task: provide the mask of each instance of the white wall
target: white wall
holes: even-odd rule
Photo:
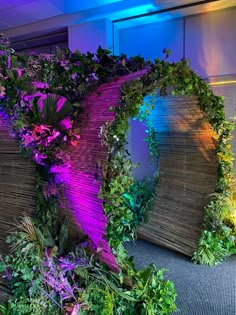
[[[234,129],[232,134],[233,136],[232,143],[233,151],[236,158],[236,85],[236,84],[227,84],[229,85],[216,86],[212,86],[213,91],[215,95],[220,95],[218,96],[224,95],[224,99],[225,111],[226,117],[231,120],[234,120]],[[234,167],[235,179],[236,177],[236,159],[234,161]]]
[[[179,19],[174,19],[176,20],[171,20],[149,24],[146,24],[142,26],[134,27],[127,29],[121,29],[115,33],[119,36],[119,40],[115,39],[119,46],[119,48],[116,48],[116,52],[120,53],[124,53],[129,56],[133,56],[139,54],[147,59],[150,58],[163,58],[163,48],[167,48],[172,50],[170,61],[177,61],[181,59],[183,55],[183,38],[184,40],[183,31],[183,20]]]
[[[110,20],[106,19],[101,19],[95,21],[69,26],[68,31],[68,44],[71,51],[79,50],[84,53],[88,51],[94,53],[97,49],[99,45],[104,48],[112,49],[112,24]]]
[[[184,57],[190,59],[191,67],[201,76],[205,77],[210,76],[232,74],[236,74],[236,7],[227,10],[219,11],[193,16],[186,17],[181,19],[175,19],[129,28],[116,30],[115,35],[115,52],[121,53],[122,52],[130,56],[140,54],[146,58],[154,58],[156,57],[163,58],[162,49],[167,48],[172,50],[170,61],[177,61]]]
[[[188,17],[185,20],[185,37],[186,57],[190,59],[192,68],[200,75],[204,77],[211,76],[230,74],[236,73],[236,8],[230,10],[218,11],[206,14]]]

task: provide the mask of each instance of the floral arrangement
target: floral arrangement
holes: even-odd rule
[[[134,213],[129,209],[129,214],[120,212],[113,225],[118,229],[121,216],[130,227],[126,228],[125,238],[122,234],[122,228],[114,243],[112,235],[107,230],[107,237],[119,264],[119,272],[115,273],[99,260],[99,252],[90,240],[72,244],[68,239],[69,231],[67,220],[61,221],[57,214],[57,208],[60,203],[60,183],[58,174],[66,173],[70,167],[70,158],[64,154],[64,148],[69,145],[76,146],[80,144],[80,136],[77,122],[80,118],[80,110],[79,103],[84,96],[102,83],[144,67],[145,63],[141,57],[128,59],[124,56],[110,56],[108,51],[99,48],[96,55],[75,53],[58,50],[57,55],[39,55],[34,53],[29,56],[17,55],[4,44],[4,52],[0,58],[1,70],[1,110],[7,114],[11,123],[14,135],[18,142],[24,156],[33,160],[36,166],[36,210],[32,218],[26,217],[20,222],[16,232],[9,237],[8,241],[13,247],[13,253],[0,261],[0,271],[4,271],[4,277],[8,282],[13,296],[6,305],[1,305],[0,309],[3,314],[19,315],[24,314],[107,314],[132,314],[136,313],[157,314],[167,314],[175,309],[175,290],[172,282],[164,279],[164,270],[158,270],[152,265],[141,271],[137,271],[132,260],[122,245],[123,241],[135,237]],[[127,190],[132,180],[132,163],[126,170],[131,178],[126,181]]]
[[[170,64],[165,60],[161,61],[156,58],[155,63],[145,62],[142,57],[128,58],[124,55],[112,56],[109,51],[99,47],[96,54],[65,51],[58,50],[57,55],[37,54],[33,53],[29,56],[16,54],[9,48],[7,40],[1,37],[0,76],[0,108],[9,116],[15,136],[25,156],[32,159],[36,166],[36,211],[32,218],[24,217],[16,232],[9,237],[9,242],[16,245],[13,249],[13,253],[1,260],[0,269],[9,283],[13,295],[6,305],[1,305],[0,309],[3,315],[40,314],[100,314],[104,315],[121,314],[127,315],[138,314],[168,314],[175,310],[175,290],[172,282],[164,279],[164,270],[158,270],[152,265],[141,271],[136,270],[133,261],[124,248],[123,242],[135,238],[135,229],[149,205],[152,192],[148,190],[145,183],[135,183],[132,173],[133,162],[128,158],[124,148],[129,117],[135,117],[139,115],[144,96],[159,88],[163,96],[166,92],[167,86],[172,85],[174,95],[197,95],[209,121],[218,134],[219,138],[218,148],[220,165],[218,187],[215,198],[206,210],[205,230],[194,258],[199,262],[213,264],[233,253],[235,249],[235,231],[226,201],[230,199],[230,184],[232,177],[232,158],[229,144],[231,124],[225,122],[222,99],[214,96],[203,80],[197,77],[184,60],[176,64]],[[109,219],[107,230],[107,239],[119,266],[119,270],[116,274],[99,261],[99,252],[88,239],[73,245],[68,239],[69,231],[67,220],[60,220],[57,213],[60,185],[55,174],[67,172],[70,166],[70,160],[62,151],[68,145],[77,146],[81,142],[77,123],[80,118],[80,101],[100,84],[143,68],[150,69],[141,79],[123,84],[120,93],[121,106],[116,109],[116,118],[113,124],[107,124],[101,128],[101,137],[109,152],[107,168],[103,170],[103,185],[100,193],[104,201],[104,211]],[[151,124],[148,139],[151,154],[155,157],[158,150]],[[224,214],[220,210],[223,203],[226,210]],[[145,114],[141,112],[141,120],[145,120]],[[211,246],[221,240],[220,246]],[[210,251],[212,257],[207,260]],[[167,58],[170,51],[165,51]],[[141,195],[146,198],[140,200]]]

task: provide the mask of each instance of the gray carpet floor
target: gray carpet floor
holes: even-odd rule
[[[218,266],[212,267],[196,265],[191,262],[190,258],[175,252],[139,239],[134,243],[127,243],[126,247],[131,255],[135,257],[136,268],[142,268],[153,262],[159,268],[169,269],[166,273],[166,278],[172,280],[175,285],[177,293],[177,310],[173,315],[236,315],[236,256],[231,257]]]

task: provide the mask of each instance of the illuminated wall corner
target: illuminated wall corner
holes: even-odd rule
[[[191,63],[190,65],[197,74],[204,77],[229,75],[236,72],[236,60],[235,56],[236,46],[236,37],[235,33],[236,25],[236,21],[235,16],[236,12],[236,8],[213,12],[187,17],[185,20],[185,40],[186,58],[190,59]]]
[[[234,122],[235,127],[232,133],[233,138],[232,139],[232,146],[234,155],[236,158],[236,127],[235,123],[236,119],[236,72],[235,74],[218,76],[213,76],[206,78],[206,80],[212,89],[215,95],[222,96],[224,96],[224,100],[225,112],[227,119],[235,121]],[[234,173],[236,177],[236,160],[234,160]]]
[[[108,19],[102,19],[84,23],[69,26],[68,29],[69,49],[72,51],[78,50],[84,53],[88,51],[94,53],[97,49],[99,45],[103,48],[107,48],[112,50],[112,22]]]
[[[184,25],[183,19],[172,19],[159,22],[136,26],[131,28],[121,29],[119,31],[119,53],[123,52],[130,56],[140,54],[146,59],[150,58],[153,59],[158,58],[163,59],[163,48],[169,48],[172,52],[168,60],[171,62],[178,61],[183,57],[184,37],[183,29]]]

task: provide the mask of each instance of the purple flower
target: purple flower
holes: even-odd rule
[[[13,276],[13,272],[11,268],[10,267],[6,267],[6,268],[2,277],[3,278],[7,281],[8,281],[8,282],[12,280]]]
[[[77,76],[76,72],[75,74],[74,72],[71,77],[72,77],[72,80],[75,80]]]
[[[46,165],[43,161],[48,158],[47,157],[47,156],[40,153],[39,151],[35,150],[33,152],[33,158],[36,163],[42,165]]]
[[[35,88],[44,89],[48,89],[49,87],[48,83],[42,82],[32,82],[32,84]]]
[[[66,260],[61,258],[60,261],[60,265],[59,265],[61,269],[65,271],[65,272],[70,271],[76,268],[76,264],[72,262],[66,261]]]
[[[35,142],[35,140],[33,136],[29,133],[29,131],[27,131],[27,133],[22,136],[22,143],[24,147],[29,147],[34,146]]]
[[[79,266],[83,266],[84,267],[88,266],[88,262],[83,258],[75,258],[70,256],[63,258],[62,256],[59,260],[60,262],[59,266],[64,272],[70,271],[74,269]]]
[[[71,315],[78,315],[79,314],[78,311],[79,313],[80,304],[76,304],[76,306],[75,304],[71,313]]]
[[[53,140],[57,138],[61,133],[60,132],[55,130],[54,128],[50,137],[49,135],[46,140],[46,146],[49,146]]]
[[[59,124],[60,128],[64,130],[68,130],[72,128],[71,121],[70,122],[70,118],[69,116],[65,118],[59,122]]]
[[[70,171],[70,165],[68,162],[61,165],[55,165],[51,166],[49,173],[54,174],[55,178],[55,182],[58,184],[64,183],[69,181],[67,180],[69,180],[71,176]]]

